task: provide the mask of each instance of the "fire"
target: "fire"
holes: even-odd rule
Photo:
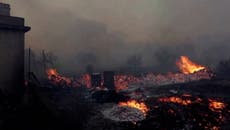
[[[209,105],[209,109],[215,112],[219,112],[225,108],[226,106],[227,105],[223,102],[209,99],[209,103],[210,101]]]
[[[127,89],[130,84],[134,83],[138,83],[142,81],[140,78],[130,75],[116,75],[115,78],[115,83],[116,89],[117,91]]]
[[[126,106],[130,107],[135,108],[141,111],[145,114],[149,111],[149,109],[145,104],[144,102],[138,102],[135,100],[131,100],[126,102],[121,102],[120,101],[119,106]]]
[[[169,72],[169,73],[165,75],[159,74],[155,74],[151,72],[143,74],[140,76],[136,76],[128,74],[119,74],[114,76],[114,80],[115,88],[117,92],[129,89],[131,85],[149,85],[149,84],[158,86],[178,83],[182,83],[201,80],[202,79],[210,79],[214,76],[212,72],[207,69],[207,68],[201,65],[199,65],[193,62],[187,57],[185,56],[181,56],[181,60],[176,63],[182,72],[183,73],[173,73]],[[55,83],[57,85],[62,86],[64,81],[65,86],[70,87],[78,87],[85,86],[88,88],[92,88],[91,81],[91,76],[88,74],[84,74],[76,78],[72,77],[66,77],[58,73],[56,69],[48,69],[46,72],[50,81]],[[101,86],[103,86],[103,81],[102,79]],[[206,71],[201,71],[201,70],[205,70]]]
[[[51,79],[53,75],[54,77],[55,75],[55,77],[59,75],[60,74],[58,74],[56,69],[51,69],[53,68],[46,70],[47,76],[48,74],[48,79]]]
[[[91,78],[89,74],[85,74],[80,76],[80,77],[75,79],[73,78],[64,76],[58,73],[56,69],[52,68],[51,69],[47,69],[46,72],[47,76],[50,81],[51,82],[55,85],[65,87],[77,87],[84,86],[88,88],[91,88]]]
[[[166,98],[160,98],[159,101],[161,102],[174,103],[175,103],[187,106],[188,104],[189,106],[192,102],[192,101],[188,99],[184,99],[177,97],[170,97]]]
[[[181,56],[179,61],[176,62],[177,67],[178,66],[182,73],[187,74],[191,74],[205,69],[206,67],[203,66],[195,63],[191,61],[188,57],[184,56]]]
[[[46,71],[47,75],[49,80],[56,84],[60,84],[64,85],[64,84],[68,86],[70,86],[71,82],[72,83],[71,79],[60,75],[57,71],[57,70],[52,68],[47,70]]]

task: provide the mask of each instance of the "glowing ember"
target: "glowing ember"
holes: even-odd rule
[[[51,79],[53,75],[54,76],[58,76],[60,74],[58,74],[56,69],[48,69],[47,71],[46,69],[47,76],[48,74],[48,79]]]
[[[201,80],[202,79],[210,79],[214,76],[213,75],[208,69],[201,65],[192,62],[189,58],[185,56],[181,56],[181,60],[177,62],[178,67],[179,67],[182,72],[182,73],[169,73],[165,75],[159,74],[150,73],[144,74],[141,76],[125,75],[127,74],[121,75],[123,74],[115,75],[114,78],[116,79],[114,79],[116,91],[128,90],[130,86],[131,85],[135,85],[142,84],[141,86],[145,85],[149,85],[149,84],[158,86],[178,83],[182,83]],[[56,69],[48,69],[46,72],[48,76],[48,79],[55,84],[61,86],[63,85],[63,81],[68,87],[75,87],[86,86],[87,88],[91,88],[91,78],[89,74],[85,74],[78,78],[76,78],[70,77],[70,78],[63,76],[58,73]],[[103,81],[102,79],[101,85],[103,86]],[[189,98],[189,95],[185,95],[186,97],[188,96]],[[206,71],[201,71],[201,70],[205,70]]]
[[[129,85],[134,83],[138,83],[142,81],[140,78],[130,75],[116,75],[115,78],[115,83],[116,89],[117,91],[127,89]]]
[[[83,75],[82,80],[83,84],[82,82],[83,85],[84,83],[87,88],[91,88],[91,76],[89,74],[85,74],[86,75]]]
[[[121,102],[120,101],[119,106],[127,106],[133,108],[135,108],[141,111],[145,114],[149,111],[149,108],[144,104],[146,103],[140,102],[140,103],[135,100],[131,100],[126,102]]]
[[[176,64],[178,66],[182,73],[187,74],[191,74],[205,69],[205,67],[201,65],[195,63],[191,61],[188,57],[185,56],[181,56],[180,61],[177,61]]]
[[[220,128],[216,126],[214,126],[210,129],[213,130],[220,130]]]
[[[56,69],[50,69],[46,70],[47,75],[49,80],[53,82],[53,83],[57,85],[61,85],[66,86],[64,85],[70,86],[72,82],[71,79],[60,75],[57,71]]]
[[[227,105],[223,102],[218,101],[209,99],[209,103],[210,101],[209,105],[209,109],[215,112],[219,112],[225,108],[226,106]]]
[[[182,96],[187,97],[192,97],[192,95],[190,94],[185,94],[187,93],[183,94]]]
[[[184,99],[177,97],[170,97],[166,98],[160,98],[159,101],[161,102],[174,103],[181,104],[182,105],[186,105],[184,106],[189,105],[193,102],[192,101],[188,99]]]

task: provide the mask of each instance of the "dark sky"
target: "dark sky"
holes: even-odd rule
[[[229,51],[230,47],[229,43],[230,39],[230,1],[228,0],[135,0],[2,0],[3,2],[10,3],[12,8],[12,15],[24,17],[27,25],[31,26],[32,30],[27,36],[27,42],[33,49],[38,50],[44,49],[50,51],[58,55],[59,59],[62,64],[63,68],[69,68],[68,71],[80,70],[86,65],[81,62],[93,64],[98,68],[105,69],[114,69],[125,65],[127,60],[134,55],[138,55],[142,57],[142,62],[143,66],[151,66],[155,67],[170,64],[180,55],[187,55],[197,61],[207,65],[214,65],[220,60],[225,59],[230,57]],[[84,62],[84,57],[88,57],[92,62],[85,60]]]

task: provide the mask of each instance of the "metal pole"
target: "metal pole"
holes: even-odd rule
[[[28,59],[28,79],[30,82],[30,77],[31,67],[30,69],[31,65],[30,67],[31,63],[31,48],[29,46]]]

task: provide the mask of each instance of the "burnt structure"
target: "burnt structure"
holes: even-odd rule
[[[104,81],[104,86],[110,90],[115,90],[114,77],[114,72],[112,71],[106,71],[103,73]]]
[[[0,67],[1,65],[0,72],[0,89],[4,94],[12,96],[17,97],[22,94],[24,86],[24,51],[25,33],[30,30],[30,27],[25,26],[24,24],[24,20],[23,18],[15,17],[10,16],[10,5],[6,4],[0,3],[0,60],[1,58]]]
[[[101,86],[102,78],[100,73],[94,73],[92,74],[91,75],[91,81],[92,87],[96,88],[94,87],[100,87]]]

